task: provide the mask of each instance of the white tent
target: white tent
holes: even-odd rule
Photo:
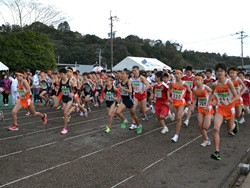
[[[150,58],[138,57],[134,57],[128,56],[120,62],[115,66],[113,68],[114,71],[122,70],[125,68],[129,69],[127,70],[132,70],[132,67],[136,65],[142,70],[149,71],[153,71],[151,70],[157,69],[158,71],[162,71],[164,67],[170,70],[171,70],[171,67],[163,63],[155,58]]]
[[[0,63],[0,71],[8,71],[10,69],[8,67],[1,62]]]

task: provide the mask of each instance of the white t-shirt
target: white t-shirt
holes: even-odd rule
[[[12,81],[11,86],[11,91],[17,91],[18,81],[16,77],[15,79],[12,77],[8,78]]]

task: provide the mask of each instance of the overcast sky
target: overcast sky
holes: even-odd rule
[[[158,0],[70,0],[39,0],[45,4],[50,4],[54,5],[68,16],[68,20],[71,30],[79,32],[83,34],[94,34],[102,38],[107,38],[110,31],[109,21],[110,11],[112,9],[112,15],[118,17],[119,21],[114,22],[114,30],[118,32],[115,35],[123,38],[131,34],[139,36],[140,38],[157,39],[164,41],[168,40],[182,44],[184,49],[207,52],[211,52],[239,56],[241,55],[240,40],[236,39],[240,36],[230,35],[243,30],[250,36],[250,0]],[[244,56],[250,56],[250,38],[248,37],[244,39]]]

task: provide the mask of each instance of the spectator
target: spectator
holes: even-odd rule
[[[3,96],[3,100],[4,106],[8,106],[8,101],[9,103],[8,97],[10,93],[11,87],[11,80],[7,77],[9,76],[5,75],[3,77],[2,83],[3,81],[3,94],[2,92]]]
[[[39,80],[39,73],[38,69],[35,73],[35,75],[33,77],[33,90],[34,98],[34,102],[39,102],[39,95],[40,91]]]
[[[17,98],[19,95],[17,87],[18,85],[18,81],[15,74],[14,74],[10,77],[11,83],[11,90],[12,100],[12,104],[15,105],[17,100]]]

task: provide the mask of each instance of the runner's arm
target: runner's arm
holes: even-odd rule
[[[245,85],[241,79],[238,79],[239,83],[240,86],[241,84],[242,88],[240,92],[240,96],[245,93],[245,92],[247,89],[246,85]]]

